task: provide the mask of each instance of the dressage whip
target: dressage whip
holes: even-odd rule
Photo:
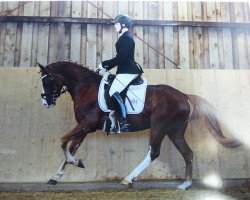
[[[178,67],[176,68],[183,69],[180,65],[177,64],[173,61],[167,57],[162,53],[148,43],[144,41],[144,40],[139,37],[138,37],[136,33],[131,31],[132,34],[141,41],[149,47],[155,51],[166,59],[170,62],[176,66]],[[105,15],[111,19],[113,19],[112,17],[105,12],[104,13],[103,9],[100,8],[96,6],[96,5],[89,1],[86,1],[98,10],[100,11]]]
[[[184,69],[179,65],[177,64],[167,57],[162,53],[160,52],[148,43],[144,41],[144,40],[137,36],[137,34],[131,31],[132,34],[141,41],[155,51],[169,61],[180,69]],[[102,12],[105,15],[111,19],[113,19],[112,17],[105,12],[100,8],[96,6],[96,5],[89,1],[87,1],[87,2],[98,10]],[[141,99],[128,88],[129,91],[143,104],[144,104]],[[125,86],[120,80],[115,77],[118,82],[119,82],[124,86]],[[148,108],[151,108],[146,104],[145,102],[145,106]],[[99,73],[100,70],[99,69],[95,72]],[[111,73],[107,70],[110,75]]]

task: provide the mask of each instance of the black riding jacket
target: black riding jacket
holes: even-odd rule
[[[115,67],[115,66],[119,66],[117,68],[116,74],[140,74],[141,72],[141,70],[137,65],[134,58],[135,44],[132,35],[129,31],[126,31],[120,36],[116,43],[116,50],[117,54],[116,57],[113,58],[109,60],[106,60],[102,62],[102,66],[109,70]]]

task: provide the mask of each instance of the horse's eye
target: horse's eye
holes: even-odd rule
[[[52,84],[52,80],[48,77],[47,77],[42,80],[42,81],[44,85],[48,85]]]

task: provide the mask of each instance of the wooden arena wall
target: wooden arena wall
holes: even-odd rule
[[[41,90],[38,68],[2,68],[0,70],[0,158],[1,165],[0,170],[0,182],[43,182],[51,178],[64,160],[64,156],[60,146],[60,137],[75,126],[74,116],[72,108],[72,101],[68,94],[63,95],[59,99],[55,107],[48,109],[42,107],[40,94]],[[186,137],[188,143],[194,152],[194,178],[201,179],[210,174],[216,174],[222,178],[226,179],[250,178],[250,126],[249,122],[250,112],[250,70],[244,70],[178,70],[174,69],[166,70],[159,70],[147,69],[144,75],[148,80],[149,84],[168,84],[186,93],[199,95],[207,100],[215,107],[223,129],[224,134],[228,137],[234,137],[245,143],[245,146],[234,149],[228,149],[218,144],[201,122],[188,126]],[[99,131],[88,136],[76,154],[76,158],[83,158],[85,169],[69,166],[62,181],[79,182],[117,180],[123,178],[143,160],[148,151],[148,139],[149,131],[107,136],[104,132]],[[144,180],[149,179],[175,179],[184,178],[185,164],[183,159],[168,138],[165,138],[162,144],[160,157],[155,160],[152,164],[139,178]]]
[[[179,1],[175,2],[167,1],[90,1],[95,5],[113,18],[119,13],[127,13],[137,20],[144,20],[139,24],[135,24],[133,31],[139,37],[183,68],[190,69],[250,69],[250,2],[215,2]],[[65,59],[69,59],[94,68],[97,63],[115,56],[115,44],[117,36],[112,25],[105,23],[99,24],[96,19],[108,19],[107,15],[98,10],[87,1],[46,1],[14,2],[0,2],[0,66],[9,67],[25,67],[36,66],[37,61],[45,65],[54,61]],[[146,69],[168,69],[177,68],[173,64],[135,37],[136,47],[136,61]],[[89,20],[89,23],[80,23],[81,19]],[[37,23],[42,18],[47,20]],[[9,16],[14,17],[19,16],[15,20]],[[24,17],[31,17],[28,21]],[[149,24],[148,20],[154,20]]]

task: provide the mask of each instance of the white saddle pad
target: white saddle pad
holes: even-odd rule
[[[125,103],[127,114],[138,114],[142,111],[144,107],[145,97],[146,95],[147,81],[144,77],[143,80],[143,84],[139,85],[131,85],[128,90],[127,95],[129,98],[132,104],[133,108],[131,106],[127,98],[125,99]],[[107,83],[108,73],[106,73],[102,79],[99,88],[98,97],[99,107],[105,112],[110,112],[112,111],[108,109],[105,98],[104,97],[104,84]],[[134,107],[134,111],[133,109]]]

